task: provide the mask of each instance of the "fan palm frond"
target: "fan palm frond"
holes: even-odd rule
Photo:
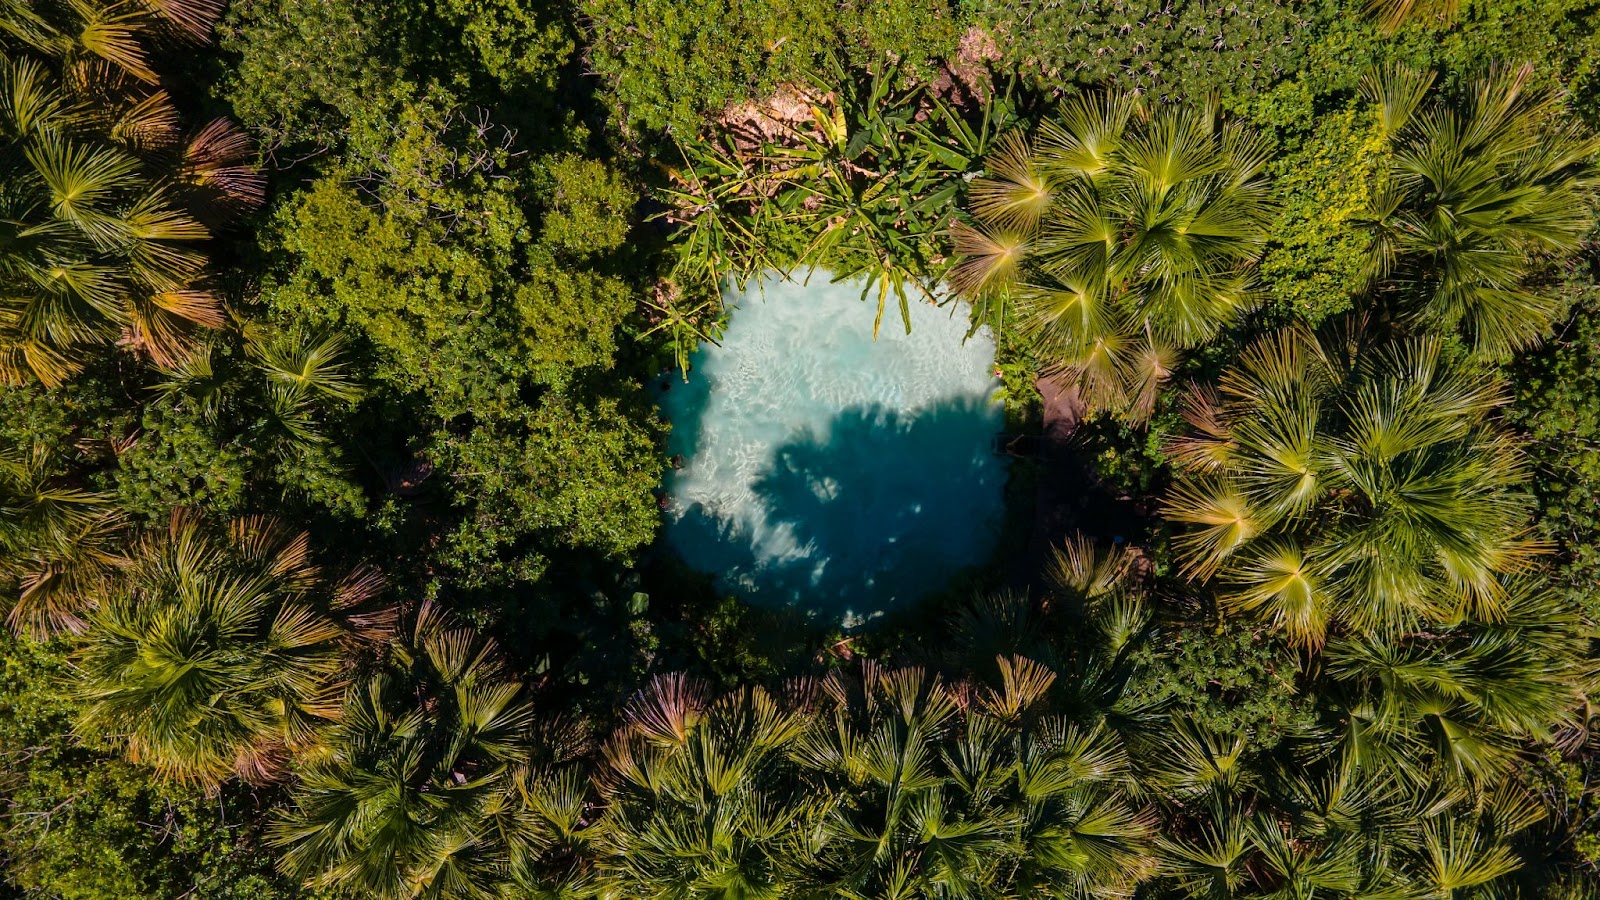
[[[1563,120],[1556,93],[1530,89],[1531,66],[1493,69],[1456,97],[1428,91],[1434,76],[1394,66],[1366,76],[1362,93],[1375,104],[1391,150],[1387,185],[1375,193],[1366,217],[1372,232],[1370,273],[1400,285],[1385,293],[1408,321],[1434,331],[1461,333],[1480,356],[1498,359],[1537,341],[1558,311],[1554,302],[1527,282],[1552,261],[1575,250],[1591,225],[1586,212],[1600,183],[1600,137]]]
[[[377,898],[496,896],[512,882],[543,882],[555,872],[569,886],[586,880],[569,863],[582,794],[564,754],[536,753],[535,734],[561,747],[572,739],[539,728],[522,682],[507,673],[495,646],[427,602],[415,611],[404,639],[391,646],[390,664],[348,691],[337,722],[325,731],[320,752],[308,756],[289,808],[273,826],[269,839],[283,850],[279,868],[315,887]],[[529,768],[530,760],[552,756],[551,767]]]
[[[12,450],[0,454],[0,574],[18,584],[17,596],[6,617],[11,628],[39,639],[61,632],[79,632],[85,627],[85,618],[106,582],[123,561],[119,540],[125,520],[105,495],[75,487],[59,476],[57,455],[42,445],[24,451]]]
[[[274,528],[258,529],[274,560],[263,561],[238,527],[227,537],[213,536],[189,515],[179,512],[165,531],[147,536],[131,551],[129,564],[89,616],[90,625],[74,657],[84,706],[78,727],[125,740],[130,757],[149,763],[165,776],[213,783],[236,773],[255,780],[272,778],[280,769],[285,751],[307,747],[315,738],[315,725],[337,715],[342,664],[336,648],[344,629],[307,595],[315,580],[282,567],[283,554],[299,557],[302,539]]]
[[[1058,119],[1044,122],[1032,142],[1016,135],[1004,138],[986,161],[989,173],[972,184],[974,225],[957,229],[956,291],[985,311],[1007,302],[1017,311],[1020,330],[1049,367],[1073,377],[1088,401],[1134,420],[1148,417],[1181,351],[1208,339],[1256,303],[1248,272],[1262,246],[1270,207],[1260,175],[1267,159],[1261,140],[1196,109],[1142,113],[1132,97],[1094,93],[1065,102]]]
[[[1025,139],[1016,132],[1001,137],[985,162],[988,177],[975,182],[971,192],[971,210],[979,220],[1010,233],[1032,233],[1052,203],[1052,186],[1050,178],[1039,171],[1037,157]]]
[[[1492,420],[1505,401],[1504,385],[1468,366],[1444,361],[1438,341],[1408,340],[1350,355],[1348,335],[1338,326],[1316,336],[1292,329],[1259,339],[1221,377],[1220,392],[1191,400],[1191,435],[1175,444],[1184,467],[1166,500],[1164,516],[1192,527],[1174,540],[1186,572],[1199,579],[1221,578],[1224,606],[1266,614],[1301,645],[1318,647],[1332,630],[1347,628],[1366,634],[1395,634],[1422,622],[1455,622],[1465,615],[1494,619],[1506,603],[1502,580],[1527,570],[1542,548],[1525,535],[1530,509],[1525,467],[1511,440]]]
[[[179,154],[179,117],[167,93],[146,83],[156,79],[148,64],[148,47],[166,15],[197,22],[215,8],[211,0],[74,2],[35,15],[15,10],[4,21],[33,51],[0,67],[0,129],[12,167],[7,196],[10,238],[0,259],[5,298],[0,304],[0,376],[12,381],[33,377],[54,386],[78,371],[88,346],[118,342],[169,368],[193,351],[199,332],[220,326],[220,310],[201,283],[207,261],[201,247],[210,234],[195,216],[211,195],[247,205],[259,199],[259,181],[246,163],[247,145],[225,125],[213,123]]]

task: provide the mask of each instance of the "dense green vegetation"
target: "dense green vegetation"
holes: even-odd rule
[[[0,542],[0,898],[179,898],[1058,898],[1600,900],[1600,4],[1590,0],[1245,0],[1227,5],[1137,0],[7,0],[0,11]],[[688,351],[720,331],[722,283],[815,267],[863,281],[882,328],[915,302],[951,303],[994,331],[1012,428],[1038,429],[1040,376],[1083,405],[1071,462],[1120,512],[1083,515],[1036,560],[1000,559],[918,612],[853,633],[723,596],[655,544],[666,437],[648,386],[689,373]],[[1045,461],[1018,462],[1010,495],[1025,508]]]

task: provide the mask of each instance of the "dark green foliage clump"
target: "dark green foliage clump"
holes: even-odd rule
[[[1224,4],[1151,0],[1097,0],[1085,4],[1046,0],[984,0],[977,5],[976,20],[988,28],[1003,60],[1046,89],[1058,91],[1071,86],[1111,85],[1163,97],[1196,100],[1213,93],[1245,96],[1264,88],[1298,68],[1307,46],[1315,40],[1317,22],[1328,13],[1324,4],[1302,0],[1253,0]]]
[[[1578,286],[1570,316],[1547,345],[1512,368],[1517,400],[1509,417],[1528,434],[1535,473],[1534,491],[1540,502],[1539,532],[1561,549],[1563,581],[1587,609],[1591,620],[1600,618],[1600,599],[1593,587],[1600,574],[1600,517],[1600,405],[1594,401],[1600,394],[1600,319],[1595,288],[1587,279],[1587,265],[1568,276]]]
[[[761,99],[783,84],[804,81],[828,55],[837,53],[852,61],[896,60],[908,80],[929,81],[940,62],[955,55],[959,33],[956,11],[947,0],[824,0],[678,3],[671,0],[588,0],[581,4],[594,41],[590,56],[595,71],[613,85],[619,119],[653,129],[671,129],[682,137],[694,137],[705,116],[721,113],[726,106]]]
[[[1245,735],[1253,746],[1271,750],[1286,739],[1309,732],[1316,724],[1312,699],[1300,688],[1299,660],[1279,638],[1250,629],[1241,623],[1230,623],[1219,629],[1201,625],[1157,627],[1131,655],[1131,665],[1138,674],[1131,680],[1124,695],[1130,706],[1155,708],[1184,718],[1210,732]]]

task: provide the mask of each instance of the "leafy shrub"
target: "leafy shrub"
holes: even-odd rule
[[[444,84],[454,89],[481,88],[493,96],[516,94],[518,105],[545,108],[556,89],[559,76],[576,49],[570,15],[563,5],[517,0],[404,0],[373,4],[358,0],[237,0],[218,29],[222,47],[238,59],[226,78],[225,93],[239,119],[260,137],[268,152],[285,145],[305,155],[340,145],[351,122],[400,98],[425,93],[429,84]]]
[[[1321,4],[1299,0],[1243,0],[1228,4],[1173,0],[983,0],[977,6],[979,20],[991,30],[1007,64],[1029,74],[1041,90],[1058,91],[1069,86],[1111,85],[1179,98],[1200,99],[1211,93],[1250,94],[1299,67],[1305,44],[1314,38],[1312,27],[1322,15]]]
[[[351,133],[353,157],[346,168],[329,173],[279,209],[275,236],[290,273],[265,296],[279,314],[321,329],[336,326],[354,330],[375,348],[373,375],[401,392],[425,394],[442,417],[495,414],[521,406],[519,378],[558,382],[574,366],[606,366],[615,348],[613,333],[633,305],[626,283],[590,268],[558,265],[578,242],[590,253],[617,249],[628,229],[629,192],[598,163],[576,164],[570,156],[555,159],[546,173],[531,169],[514,147],[512,134],[439,91],[424,101],[399,103],[392,111],[392,128],[378,115],[362,120]],[[542,177],[550,204],[550,245],[539,243],[541,206],[531,200]]]
[[[440,9],[461,30],[462,42],[477,58],[484,70],[508,90],[549,92],[554,88],[558,71],[575,50],[574,36],[564,5],[527,0],[445,0]]]
[[[228,14],[219,28],[220,45],[239,59],[228,76],[227,95],[239,120],[261,138],[268,149],[286,143],[332,144],[357,112],[385,92],[390,79],[396,45],[394,31],[382,18],[381,5],[349,0],[240,0],[230,4]]]
[[[1279,206],[1278,217],[1269,231],[1271,238],[1260,265],[1261,277],[1274,303],[1314,324],[1351,308],[1353,297],[1364,288],[1370,236],[1357,229],[1354,221],[1366,213],[1385,169],[1385,141],[1375,117],[1366,112],[1349,107],[1321,117],[1314,130],[1296,151],[1276,158],[1269,166]]]
[[[1560,546],[1565,567],[1564,578],[1593,617],[1600,617],[1600,599],[1593,587],[1600,579],[1600,404],[1595,401],[1600,395],[1600,288],[1595,285],[1590,265],[1574,271],[1567,290],[1576,295],[1571,317],[1542,349],[1529,355],[1512,368],[1517,400],[1507,415],[1531,440],[1528,452],[1539,476],[1532,483],[1539,502],[1539,528],[1543,536]]]
[[[1247,736],[1255,748],[1270,749],[1286,738],[1308,730],[1315,725],[1314,699],[1300,691],[1298,684],[1298,664],[1281,641],[1235,622],[1216,630],[1201,624],[1160,626],[1133,651],[1128,662],[1135,673],[1123,691],[1123,702],[1130,707],[1163,710],[1185,718],[1214,733]]]
[[[954,53],[958,34],[955,16],[947,0],[678,0],[586,0],[583,5],[593,40],[589,61],[595,72],[608,81],[619,109],[618,118],[652,129],[671,129],[683,137],[699,131],[704,116],[728,105],[765,96],[782,83],[803,80],[825,54],[839,50],[848,61],[896,60],[910,77],[928,78],[935,64]]]
[[[145,410],[139,439],[120,457],[117,475],[118,499],[121,507],[136,515],[157,519],[178,506],[204,507],[223,514],[240,511],[243,503],[249,464],[238,448],[222,445],[221,436],[188,407],[154,404]]]
[[[560,546],[589,548],[618,557],[651,541],[659,514],[651,491],[657,486],[665,462],[655,450],[660,435],[651,418],[641,410],[621,408],[613,399],[593,403],[569,402],[552,394],[544,403],[517,416],[482,421],[461,437],[440,435],[432,448],[438,463],[454,471],[459,501],[474,510],[450,536],[450,560],[475,573],[468,581],[482,584],[494,551],[515,546],[518,539],[532,534]]]

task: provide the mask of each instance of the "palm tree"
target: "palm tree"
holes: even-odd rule
[[[1219,393],[1196,389],[1187,412],[1192,431],[1171,448],[1181,471],[1164,504],[1167,519],[1193,527],[1174,542],[1189,576],[1219,582],[1225,607],[1267,615],[1295,643],[1316,647],[1337,627],[1363,634],[1395,634],[1420,623],[1454,623],[1470,617],[1493,620],[1505,615],[1504,576],[1523,570],[1540,547],[1525,538],[1530,507],[1521,489],[1527,474],[1512,440],[1491,419],[1504,400],[1499,382],[1442,358],[1439,341],[1411,340],[1363,350],[1359,322],[1351,331],[1326,331],[1318,338],[1296,328],[1271,335],[1252,345],[1222,377]]]
[[[1116,692],[1114,671],[1118,657],[1149,621],[1143,603],[1146,586],[1140,575],[1136,553],[1126,546],[1101,548],[1083,534],[1072,534],[1052,550],[1044,574],[1049,589],[1044,598],[1033,598],[1022,592],[1006,591],[978,596],[954,610],[942,632],[939,650],[948,671],[971,674],[991,668],[997,658],[1020,656],[1042,663],[1061,674],[1069,669],[1075,684],[1060,686],[1086,699],[1096,694],[1106,697]]]
[[[261,436],[267,440],[277,439],[291,445],[323,442],[317,415],[320,404],[328,402],[350,404],[361,396],[360,387],[348,371],[343,339],[339,334],[311,335],[296,328],[265,335],[247,331],[245,348],[265,382],[263,402],[270,433]]]
[[[9,626],[41,640],[56,632],[83,630],[85,612],[122,559],[119,541],[121,517],[105,495],[75,487],[62,477],[57,453],[41,444],[22,451],[15,448],[0,449],[0,575],[16,586],[16,599],[7,616]]]
[[[1428,91],[1434,76],[1395,66],[1365,77],[1362,91],[1375,105],[1391,156],[1387,178],[1374,193],[1367,216],[1373,236],[1369,271],[1379,295],[1410,325],[1437,334],[1459,333],[1477,353],[1496,358],[1533,343],[1561,310],[1553,294],[1528,285],[1529,279],[1551,261],[1576,250],[1594,222],[1590,210],[1600,178],[1596,162],[1600,139],[1563,116],[1559,94],[1528,89],[1532,66],[1497,70],[1477,80],[1459,97]]]
[[[1390,771],[1399,780],[1422,785],[1437,780],[1493,784],[1513,770],[1529,742],[1550,743],[1559,730],[1580,725],[1578,713],[1597,686],[1596,675],[1586,656],[1589,641],[1574,624],[1579,618],[1548,586],[1535,578],[1519,578],[1508,585],[1504,612],[1493,621],[1430,629],[1395,639],[1343,638],[1329,643],[1326,652],[1327,695],[1339,713],[1338,748],[1345,765]]]
[[[1467,785],[1396,778],[1394,770],[1329,752],[1315,737],[1282,761],[1252,758],[1242,738],[1208,733],[1181,721],[1144,762],[1149,782],[1158,786],[1165,819],[1158,844],[1162,865],[1149,885],[1153,896],[1225,900],[1280,898],[1458,897],[1475,888],[1487,888],[1486,897],[1509,886],[1505,879],[1521,865],[1509,842],[1541,818],[1537,805],[1512,778],[1474,788]]]
[[[217,353],[220,341],[202,341],[186,356],[172,364],[157,367],[160,377],[151,387],[166,402],[186,405],[210,426],[234,426],[261,459],[279,461],[296,459],[294,455],[327,443],[327,418],[339,408],[348,408],[362,396],[361,387],[351,373],[341,334],[316,334],[300,328],[270,329],[248,323],[241,329],[243,357]]]
[[[797,742],[794,753],[825,796],[836,798],[818,827],[807,874],[815,895],[884,900],[918,897],[971,897],[998,876],[1011,823],[964,805],[940,757],[960,719],[956,698],[941,680],[920,669],[887,670],[867,663],[856,678],[836,675],[822,683],[829,711]]]
[[[317,727],[337,714],[342,665],[340,643],[351,633],[334,608],[358,605],[369,598],[375,582],[365,573],[330,587],[310,561],[307,535],[289,534],[268,520],[244,518],[218,536],[181,511],[165,530],[146,536],[131,550],[126,572],[118,575],[89,617],[85,634],[73,655],[83,707],[78,725],[83,732],[124,740],[131,759],[150,763],[162,776],[215,783],[235,773],[254,780],[272,778],[280,769],[286,754],[304,751],[317,741]]]
[[[53,59],[81,74],[88,69],[109,65],[119,73],[151,84],[159,79],[149,63],[150,42],[175,37],[196,42],[207,41],[224,4],[216,0],[133,0],[124,3],[113,0],[83,0],[62,4],[43,4],[17,0],[8,0],[0,9],[0,36],[40,56]]]
[[[391,645],[387,663],[350,689],[337,722],[327,729],[316,752],[305,756],[291,807],[273,827],[271,841],[283,850],[279,868],[315,888],[362,898],[491,898],[516,883],[530,884],[550,867],[560,870],[569,886],[578,875],[570,866],[586,799],[580,783],[563,767],[579,749],[569,728],[537,723],[523,683],[505,671],[494,644],[453,623],[431,603],[421,606],[406,641]]]
[[[792,749],[808,783],[831,802],[819,820],[802,876],[807,885],[799,896],[869,898],[1034,896],[1041,897],[1124,896],[1151,870],[1149,819],[1127,793],[1131,780],[1127,759],[1109,731],[1082,727],[1048,711],[1055,673],[1024,658],[999,658],[997,686],[949,685],[919,669],[885,670],[868,663],[856,677],[836,674],[823,682],[823,709]]]
[[[808,726],[805,710],[757,688],[746,688],[710,703],[701,687],[679,676],[660,677],[630,703],[623,726],[607,745],[598,784],[605,815],[594,828],[602,898],[721,898],[727,900],[792,897],[801,852],[825,801],[815,801],[785,757],[785,749]]]
[[[238,132],[220,120],[185,138],[170,100],[154,83],[143,49],[162,21],[197,29],[218,6],[208,0],[149,0],[148,5],[86,2],[45,6],[14,6],[0,12],[0,37],[21,45],[0,67],[0,174],[9,188],[0,199],[0,283],[6,287],[0,306],[0,378],[14,382],[30,375],[52,386],[81,367],[82,346],[119,340],[159,363],[170,364],[187,353],[193,331],[223,324],[219,302],[203,285],[205,259],[197,246],[210,232],[199,216],[217,217],[261,199],[262,180],[242,162],[250,147]]]
[[[960,261],[952,272],[952,285],[973,304],[978,318],[1003,319],[1008,303],[1037,355],[1078,382],[1091,405],[1140,416],[1148,414],[1179,353],[1211,338],[1253,304],[1249,270],[1264,241],[1269,206],[1261,171],[1267,158],[1260,140],[1231,124],[1220,124],[1212,111],[1170,108],[1151,111],[1132,98],[1109,94],[1080,96],[1064,105],[1058,120],[1044,123],[1032,140],[1013,133],[985,161],[989,174],[971,184],[971,224],[958,224],[952,231]]]
[[[1131,795],[1134,787],[1132,766],[1118,739],[1103,726],[1083,727],[1049,711],[1048,697],[1057,675],[1037,663],[1015,656],[999,660],[1000,684],[978,694],[979,717],[970,714],[954,752],[947,755],[954,780],[971,803],[986,809],[989,817],[1013,824],[1008,843],[1013,857],[982,896],[1004,895],[1049,898],[1126,897],[1154,871],[1153,818]]]

